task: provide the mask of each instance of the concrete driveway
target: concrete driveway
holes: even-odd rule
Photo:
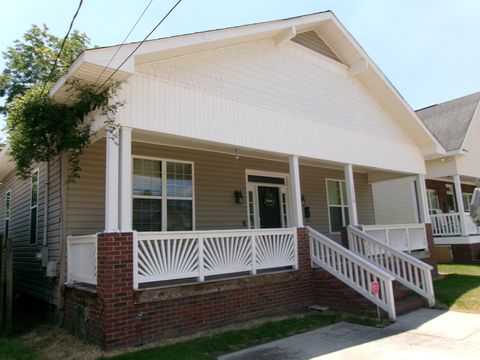
[[[226,355],[220,357],[219,360],[302,360],[325,359],[371,360],[380,359],[433,359],[437,360],[446,359],[480,359],[480,315],[428,309],[421,309],[400,317],[396,323],[382,329],[341,322],[330,326]]]

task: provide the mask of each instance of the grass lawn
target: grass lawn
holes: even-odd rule
[[[440,304],[446,306],[452,310],[466,312],[480,313],[480,265],[471,265],[439,264],[438,269],[443,278],[435,281],[434,284],[436,298]]]
[[[39,354],[36,350],[29,346],[25,345],[19,341],[10,339],[0,338],[0,359],[5,360],[35,360],[40,358]]]

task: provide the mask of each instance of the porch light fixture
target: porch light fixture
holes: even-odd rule
[[[244,200],[244,197],[242,192],[240,191],[235,191],[234,194],[236,204],[243,204]]]

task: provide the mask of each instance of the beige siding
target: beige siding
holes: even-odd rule
[[[432,179],[440,178],[445,177],[452,176],[458,174],[457,162],[460,162],[458,157],[450,156],[452,157],[447,157],[440,159],[430,160],[426,161],[426,177]]]
[[[231,155],[180,148],[160,146],[143,143],[133,143],[132,150],[134,156],[153,157],[194,162],[194,178],[196,229],[201,230],[246,228],[248,223],[247,212],[247,204],[239,205],[234,202],[234,191],[239,190],[246,194],[246,180],[245,173],[247,169],[289,174],[288,163],[242,157],[237,160]],[[88,234],[104,230],[104,141],[99,141],[84,154],[81,161],[82,172],[80,180],[68,186],[68,209],[67,234]],[[302,193],[311,209],[312,217],[305,223],[325,233],[329,232],[325,181],[327,177],[343,179],[343,171],[314,167],[301,166],[301,179]],[[365,174],[355,174],[357,198],[359,206],[359,220],[364,224],[374,223],[373,208],[370,188]]]
[[[372,184],[373,199],[375,218],[377,224],[409,224],[418,222],[418,212],[414,182],[416,178],[410,177],[405,177],[396,179],[377,182]]]
[[[66,223],[66,235],[83,235],[96,233],[104,230],[105,189],[105,140],[100,140],[89,147],[82,156],[80,162],[81,171],[80,178],[74,183],[67,184],[67,198]]]
[[[472,177],[480,179],[480,161],[479,163],[480,155],[480,111],[478,107],[475,114],[464,145],[464,149],[467,151],[467,155],[457,157],[458,171],[460,175]]]
[[[315,31],[310,31],[299,34],[292,39],[292,41],[301,45],[313,51],[317,52],[334,60],[340,61],[336,55],[333,52],[317,34]]]
[[[11,208],[9,236],[13,243],[14,288],[46,301],[56,304],[58,300],[58,283],[49,281],[45,275],[45,270],[34,257],[41,250],[43,242],[44,225],[46,170],[46,164],[41,164],[39,168],[39,181],[37,223],[37,241],[36,245],[30,245],[30,203],[31,183],[30,179],[23,180],[12,173],[2,180],[2,187],[0,201],[0,230],[4,233],[5,201],[5,193],[11,190]],[[61,218],[60,175],[59,161],[53,159],[49,167],[50,174],[49,179],[50,185],[49,192],[47,241],[49,254],[48,260],[59,263],[61,254],[60,245]]]

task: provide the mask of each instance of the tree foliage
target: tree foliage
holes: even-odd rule
[[[64,153],[68,155],[69,163],[69,182],[79,177],[79,157],[90,143],[91,129],[91,119],[88,115],[92,113],[103,118],[107,131],[116,136],[115,114],[122,103],[111,101],[120,85],[117,81],[102,86],[74,81],[67,82],[68,103],[56,103],[48,94],[51,87],[60,77],[66,73],[73,62],[89,43],[89,39],[85,34],[74,30],[66,42],[56,67],[53,66],[60,49],[62,40],[48,33],[48,29],[45,25],[41,28],[35,25],[25,33],[23,41],[18,40],[3,54],[6,61],[6,67],[0,78],[0,96],[6,96],[6,105],[1,109],[6,115],[6,129],[8,137],[9,153],[16,162],[17,174],[24,178],[29,176],[33,166],[37,163],[46,162]]]
[[[6,51],[2,53],[5,63],[5,67],[0,76],[0,97],[5,97],[6,104],[10,103],[18,95],[20,95],[33,86],[40,83],[45,83],[49,81],[54,82],[67,72],[69,67],[82,51],[86,49],[90,43],[88,36],[84,33],[74,30],[66,41],[60,58],[54,71],[50,74],[63,39],[57,37],[49,33],[46,24],[41,27],[33,25],[24,35],[22,40],[15,40],[13,46],[8,47]],[[7,112],[6,106],[1,106],[0,111]]]

